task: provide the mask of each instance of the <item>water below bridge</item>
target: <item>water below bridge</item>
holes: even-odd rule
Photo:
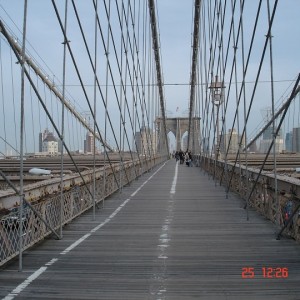
[[[50,237],[32,249],[25,252],[23,258],[23,272],[18,272],[18,262],[14,261],[6,265],[0,272],[1,291],[0,299],[138,299],[203,299],[207,300],[212,299],[300,299],[300,247],[294,240],[286,238],[275,240],[275,225],[253,210],[249,210],[249,220],[247,221],[244,201],[232,194],[226,200],[224,188],[216,185],[212,179],[198,168],[177,164],[172,160],[147,173],[115,195],[105,201],[104,206],[96,211],[96,220],[92,219],[92,211],[87,212],[64,227],[64,239],[56,240]]]

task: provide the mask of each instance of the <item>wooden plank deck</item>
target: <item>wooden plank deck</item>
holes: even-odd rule
[[[300,246],[295,241],[287,239],[275,240],[275,226],[254,211],[250,211],[250,220],[246,221],[246,213],[243,207],[243,201],[234,195],[225,200],[224,187],[215,186],[215,182],[197,168],[190,168],[179,164],[177,182],[174,178],[176,166],[174,161],[169,161],[166,165],[143,176],[120,194],[115,195],[105,202],[104,208],[97,210],[96,220],[92,221],[92,212],[86,213],[64,228],[64,239],[58,241],[50,238],[24,254],[24,272],[18,272],[18,261],[12,262],[0,271],[0,299],[127,299],[173,299],[177,300],[196,299],[231,299],[235,300],[268,299],[300,299]],[[262,267],[288,267],[288,278],[262,278]],[[254,278],[242,278],[242,270],[246,267],[254,268]]]

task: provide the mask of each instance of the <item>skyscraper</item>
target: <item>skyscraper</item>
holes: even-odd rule
[[[43,152],[43,142],[45,138],[46,138],[49,133],[49,130],[47,129],[45,129],[44,132],[40,132],[39,135],[39,152]]]
[[[86,139],[84,141],[84,153],[89,154],[94,153],[94,137],[92,133],[91,132],[87,132],[86,137]]]

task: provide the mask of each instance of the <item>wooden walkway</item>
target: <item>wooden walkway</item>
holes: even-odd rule
[[[176,165],[174,161],[169,162],[145,175],[124,190],[122,194],[117,194],[105,202],[104,208],[97,210],[96,220],[92,221],[92,212],[86,213],[64,228],[64,238],[58,241],[50,238],[24,254],[24,272],[18,272],[18,261],[13,262],[0,271],[0,299],[118,299],[122,300],[161,299],[181,300],[196,299],[212,300],[225,299],[233,300],[270,299],[300,299],[300,247],[295,241],[287,239],[275,240],[275,226],[254,211],[250,211],[250,220],[246,221],[246,213],[243,207],[243,201],[232,195],[226,200],[223,187],[215,187],[215,183],[197,167],[189,168],[183,165]],[[288,278],[264,278],[262,268],[272,268],[288,268],[288,277],[283,269],[278,269],[277,275]],[[251,268],[246,275],[254,278],[242,278],[243,268]]]

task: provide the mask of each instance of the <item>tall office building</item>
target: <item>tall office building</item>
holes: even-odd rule
[[[91,132],[87,132],[86,137],[86,139],[84,141],[84,153],[89,154],[93,154],[94,152],[94,137],[92,133]]]

